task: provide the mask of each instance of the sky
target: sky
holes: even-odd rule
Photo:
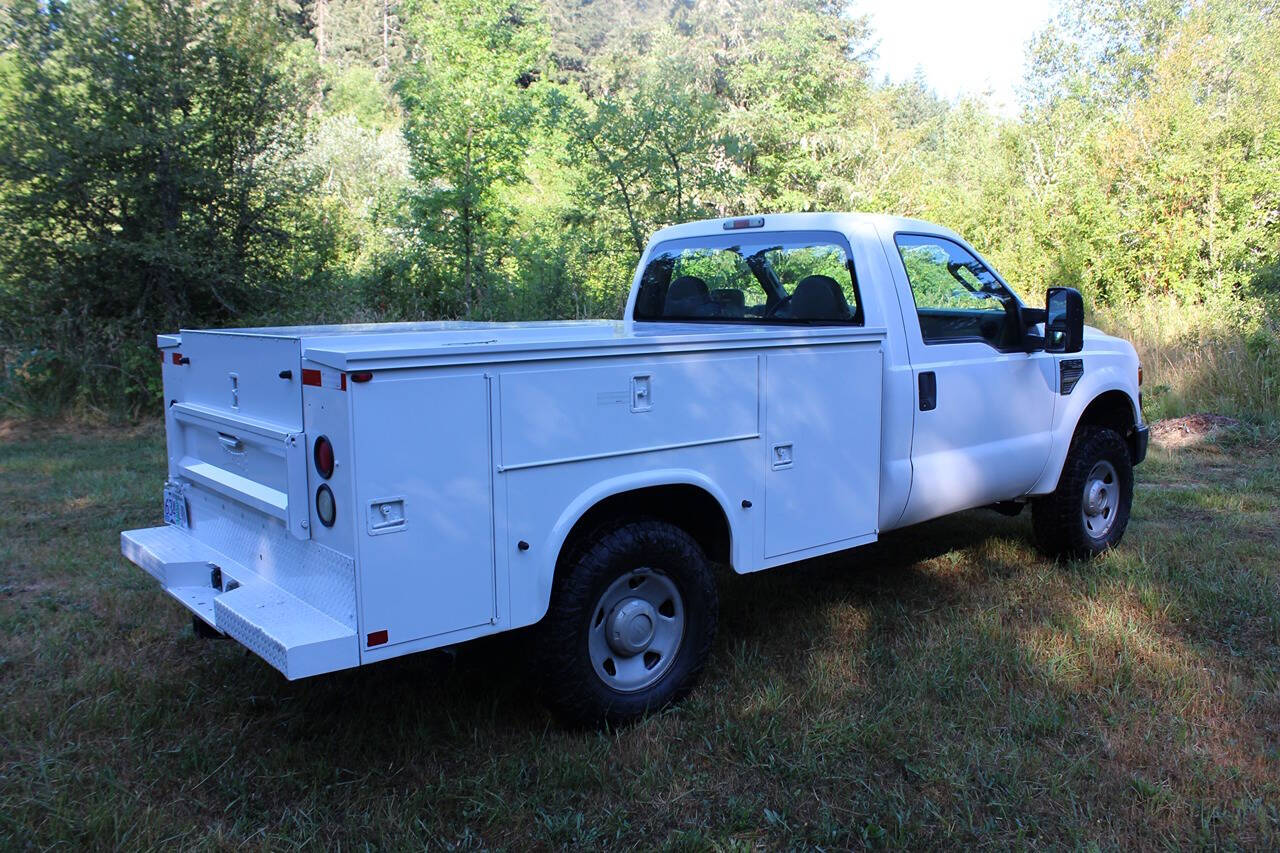
[[[1055,0],[949,0],[862,0],[854,6],[854,11],[870,15],[874,39],[880,40],[875,78],[902,82],[910,79],[920,67],[929,86],[939,95],[951,100],[964,95],[982,96],[989,90],[988,104],[1001,115],[1012,116],[1020,110],[1015,90],[1023,75],[1027,41],[1047,24],[1057,7]]]

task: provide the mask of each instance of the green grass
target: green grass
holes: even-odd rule
[[[1170,451],[1156,446],[1140,473],[1133,520],[1122,548],[1100,560],[1056,566],[1031,547],[1029,518],[974,512],[903,531],[860,551],[723,583],[722,628],[704,684],[683,705],[626,729],[601,733],[564,732],[532,701],[518,635],[291,684],[234,643],[197,641],[182,610],[118,553],[119,530],[158,522],[164,446],[157,427],[125,432],[11,431],[0,452],[0,847],[311,847],[785,847],[1041,845],[1273,847],[1280,843],[1280,459],[1276,445],[1255,437]]]

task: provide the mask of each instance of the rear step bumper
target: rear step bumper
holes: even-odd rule
[[[121,534],[121,550],[124,556],[154,576],[168,593],[205,622],[240,642],[291,680],[359,665],[359,646],[354,630],[259,576],[175,526],[164,526],[126,531]],[[213,569],[220,569],[224,590],[212,586]]]

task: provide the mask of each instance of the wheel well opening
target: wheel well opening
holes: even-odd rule
[[[730,564],[731,533],[723,508],[712,495],[700,487],[684,484],[675,484],[642,488],[610,496],[597,503],[578,520],[570,531],[560,552],[560,560],[564,559],[584,537],[590,536],[601,528],[625,519],[642,517],[657,518],[679,526],[695,539],[708,559],[716,563]]]
[[[1128,395],[1124,391],[1112,390],[1102,394],[1089,403],[1078,422],[1077,433],[1081,427],[1088,425],[1104,427],[1114,430],[1125,439],[1130,451],[1131,458],[1136,459],[1137,453],[1135,427],[1136,419],[1133,405]]]

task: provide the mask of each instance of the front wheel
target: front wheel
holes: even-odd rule
[[[538,674],[549,704],[560,719],[576,726],[628,722],[680,698],[692,689],[709,655],[716,628],[718,600],[712,571],[697,543],[687,532],[665,521],[643,520],[619,525],[577,548],[558,574],[548,614],[538,628]]]
[[[1115,430],[1090,426],[1083,429],[1074,437],[1056,491],[1033,502],[1033,527],[1039,547],[1050,555],[1087,558],[1101,553],[1120,543],[1128,522],[1133,494],[1133,470],[1128,448],[1123,438]]]

